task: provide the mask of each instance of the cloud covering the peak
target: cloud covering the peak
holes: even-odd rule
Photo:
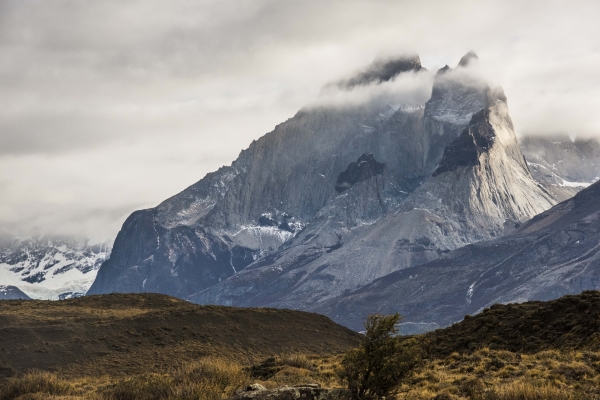
[[[476,51],[483,74],[505,90],[518,135],[566,133],[577,136],[600,136],[600,23],[600,3],[596,1],[517,1],[513,0],[471,1],[304,0],[292,2],[274,0],[228,1],[88,0],[8,0],[0,2],[0,171],[0,230],[17,231],[37,228],[55,233],[77,233],[100,238],[114,236],[127,214],[138,208],[153,206],[235,158],[240,150],[306,105],[315,102],[325,84],[356,76],[373,60],[418,53],[423,66],[429,71],[383,83],[380,87],[404,89],[408,98],[426,99],[433,72],[447,64],[454,68],[468,50]],[[353,91],[358,100],[369,97],[374,84]]]

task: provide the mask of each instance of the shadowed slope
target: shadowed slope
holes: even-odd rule
[[[309,354],[328,354],[344,351],[358,343],[359,334],[338,325],[322,315],[288,310],[262,309],[243,309],[209,306],[202,307],[181,300],[158,294],[114,294],[59,301],[0,301],[0,372],[22,371],[33,368],[62,371],[68,374],[77,375],[83,372],[88,375],[101,374],[117,375],[161,370],[209,355],[232,359],[245,363],[284,352],[301,352]]]

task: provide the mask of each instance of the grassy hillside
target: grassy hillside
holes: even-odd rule
[[[340,353],[357,344],[360,336],[318,315],[284,310],[240,309],[221,307],[201,307],[160,295],[108,295],[58,302],[19,301],[0,303],[1,360],[13,363],[19,371],[34,366],[45,371],[21,373],[0,382],[0,400],[83,399],[109,400],[186,399],[222,400],[231,396],[241,387],[257,382],[268,388],[317,382],[326,387],[339,387],[335,372],[341,358]],[[421,346],[422,362],[402,384],[395,400],[600,400],[600,349],[597,345],[600,292],[586,292],[577,296],[567,296],[551,302],[531,302],[515,305],[496,305],[451,327],[416,337]]]
[[[247,309],[211,306],[200,306],[167,296],[154,294],[113,294],[58,301],[0,301],[0,374],[5,376],[33,368],[59,372],[64,376],[124,375],[147,372],[161,372],[183,363],[210,356],[250,365],[267,357],[282,353],[299,353],[325,355],[342,352],[357,344],[360,336],[321,315],[281,309]]]
[[[549,349],[572,350],[600,350],[600,291],[586,291],[579,295],[570,295],[548,302],[534,301],[519,304],[495,305],[475,316],[468,316],[461,322],[444,329],[440,329],[425,335],[430,343],[431,354],[436,357],[446,356],[454,352],[469,352],[483,347],[522,353],[534,353]]]

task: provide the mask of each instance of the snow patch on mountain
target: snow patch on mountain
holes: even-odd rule
[[[56,300],[84,295],[92,284],[101,265],[110,256],[111,246],[110,242],[91,244],[85,239],[75,238],[36,236],[22,238],[3,238],[0,247],[0,281],[4,285],[15,286],[32,298]]]

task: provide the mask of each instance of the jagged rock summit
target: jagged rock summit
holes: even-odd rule
[[[186,298],[198,303],[311,309],[393,272],[426,263],[467,244],[504,235],[556,203],[551,194],[532,179],[515,136],[504,93],[471,73],[476,55],[469,52],[455,69],[443,68],[435,74],[429,100],[389,95],[395,80],[429,74],[414,55],[385,63],[378,61],[355,76],[336,84],[350,96],[359,87],[369,86],[375,94],[362,102],[331,105],[324,103],[308,106],[242,151],[238,159],[152,209],[136,211],[127,220],[117,238],[110,259],[103,264],[89,293],[154,291]]]
[[[460,60],[458,65],[462,67],[466,67],[471,65],[479,60],[479,58],[475,52],[471,50],[463,56]]]
[[[385,59],[377,59],[367,68],[349,79],[337,81],[334,85],[340,88],[348,90],[358,86],[362,86],[375,83],[376,84],[392,80],[401,73],[412,71],[417,72],[424,69],[421,65],[419,56],[415,54],[400,57]]]

